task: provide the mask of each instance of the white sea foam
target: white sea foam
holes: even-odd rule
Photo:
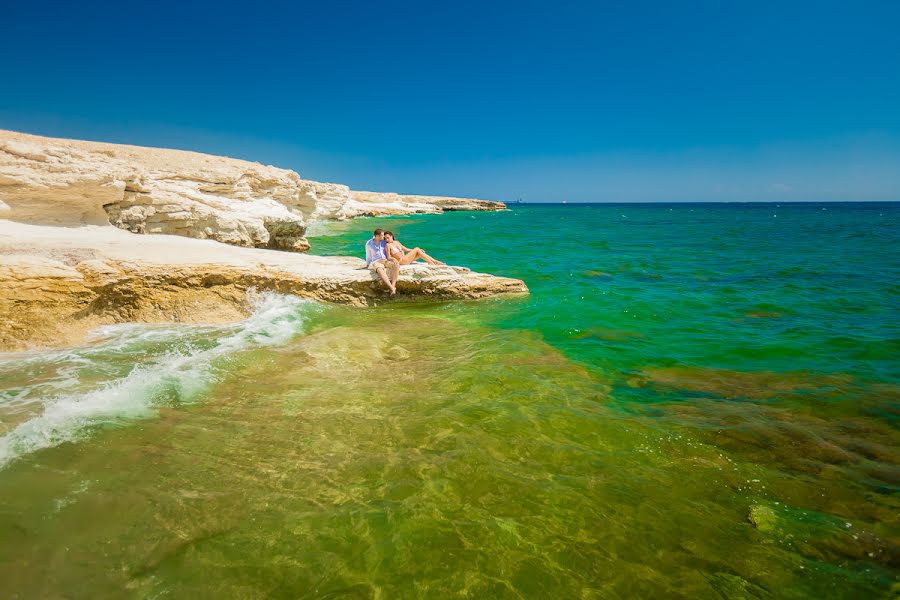
[[[296,297],[264,293],[249,297],[254,309],[249,318],[235,325],[221,327],[203,326],[143,326],[130,325],[105,328],[96,333],[104,342],[85,348],[24,356],[18,362],[3,356],[4,370],[8,370],[10,362],[17,362],[19,369],[30,364],[59,362],[69,366],[73,364],[96,369],[98,361],[92,360],[101,354],[136,355],[149,344],[160,344],[159,354],[149,357],[145,356],[125,375],[108,381],[98,388],[79,393],[56,393],[62,381],[71,382],[71,368],[60,369],[61,378],[39,383],[42,411],[0,437],[0,469],[13,460],[37,450],[80,439],[91,426],[153,415],[160,404],[175,398],[178,402],[194,400],[216,378],[216,361],[247,348],[282,344],[302,330],[305,315],[317,305]]]

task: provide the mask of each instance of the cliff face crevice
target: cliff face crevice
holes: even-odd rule
[[[269,241],[266,247],[273,249],[305,252],[309,249],[310,245],[305,237],[306,227],[292,220],[281,220],[270,218],[265,218],[263,223],[269,235]]]

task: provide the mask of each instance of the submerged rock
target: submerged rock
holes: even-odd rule
[[[674,366],[670,367],[652,367],[643,370],[627,382],[632,387],[645,387],[649,386],[705,393],[730,399],[741,398],[763,400],[791,394],[808,393],[812,392],[823,393],[840,391],[854,380],[851,376],[844,374],[824,375],[804,372],[738,371],[726,369],[690,366]]]
[[[574,339],[597,339],[607,341],[623,341],[632,338],[641,338],[645,336],[642,333],[625,330],[617,330],[598,327],[593,327],[583,331],[579,330],[575,330],[571,333],[570,337]]]
[[[776,523],[776,516],[774,511],[769,507],[761,505],[752,505],[747,519],[759,530],[765,532],[770,532],[774,531]]]
[[[752,505],[747,519],[765,536],[768,542],[779,544],[792,551],[811,559],[824,560],[849,559],[876,563],[892,568],[900,567],[900,547],[896,542],[858,525],[820,512],[781,505],[776,506],[761,504]]]

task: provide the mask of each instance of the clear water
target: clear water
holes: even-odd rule
[[[526,280],[530,297],[433,305],[395,304],[368,310],[321,306],[284,296],[260,295],[251,319],[228,327],[108,327],[82,349],[0,356],[0,597],[446,597],[889,597],[900,586],[900,434],[899,204],[803,205],[657,205],[521,206],[505,212],[356,220],[327,227],[312,239],[315,254],[358,254],[373,226],[388,226],[408,246],[419,245],[446,262]]]

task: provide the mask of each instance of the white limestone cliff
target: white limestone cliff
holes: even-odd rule
[[[483,200],[447,197],[414,195],[405,195],[387,192],[354,191],[343,185],[309,182],[316,198],[316,211],[311,215],[312,221],[327,220],[342,220],[366,216],[370,217],[415,214],[441,213],[445,211],[491,211],[502,210],[506,208],[503,203]]]
[[[299,176],[294,172],[229,158],[211,156],[192,152],[48,138],[0,130],[0,218],[29,223],[69,225],[110,223],[136,233],[160,233],[212,239],[230,244],[285,249],[306,249],[303,203],[311,210],[311,199],[302,196]]]
[[[43,137],[0,130],[0,217],[26,223],[68,225],[109,223],[136,233],[174,234],[243,246],[305,251],[309,247],[305,235],[307,223],[315,221],[450,210],[496,210],[505,208],[504,204],[477,200],[352,191],[344,185],[303,180],[296,172],[253,162],[186,151]]]

